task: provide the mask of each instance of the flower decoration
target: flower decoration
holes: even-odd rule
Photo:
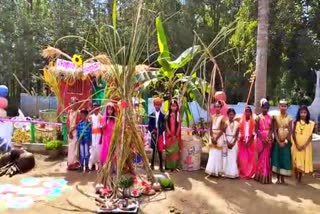
[[[112,193],[112,190],[109,188],[103,188],[99,191],[104,195],[106,195]]]
[[[121,107],[124,108],[128,108],[129,107],[129,103],[125,101],[121,101]]]
[[[76,54],[74,54],[72,58],[72,62],[77,65],[79,66],[83,64],[83,61],[81,56]]]
[[[138,179],[137,176],[134,176],[133,178],[134,184],[137,184],[138,183]]]
[[[142,179],[141,185],[143,186],[147,186],[147,183],[143,180]]]
[[[131,191],[131,195],[134,197],[136,197],[140,195],[140,193],[138,189],[134,189]]]

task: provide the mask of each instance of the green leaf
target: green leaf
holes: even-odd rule
[[[114,31],[116,31],[117,27],[117,0],[113,0],[112,13],[112,24],[113,22]]]
[[[182,111],[181,113],[184,117],[185,115],[185,121],[187,126],[189,127],[190,125],[190,123],[193,119],[191,111],[189,107],[189,105],[186,97],[184,97],[182,101]]]
[[[157,17],[156,20],[157,39],[157,40],[160,53],[157,60],[158,60],[158,62],[164,69],[170,73],[171,69],[169,63],[170,60],[171,62],[169,47],[168,49],[167,39],[162,23],[160,17]]]
[[[176,60],[172,61],[169,62],[170,68],[173,69],[178,69],[183,67],[193,59],[196,54],[200,52],[201,48],[199,45],[197,45],[192,47],[191,47],[184,51]]]
[[[191,74],[191,78],[196,78],[197,76],[197,72],[195,71]]]
[[[160,70],[160,74],[164,77],[172,77],[174,73],[174,71],[173,73],[170,69],[168,70],[163,67],[161,67]]]
[[[204,104],[204,97],[203,95],[198,88],[195,82],[199,82],[200,80],[198,77],[196,80],[190,81],[186,84],[189,84],[187,85],[187,89],[190,94],[191,97],[194,98],[195,101],[198,102],[198,103],[202,108]]]

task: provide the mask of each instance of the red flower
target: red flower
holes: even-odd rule
[[[108,194],[112,192],[113,191],[109,188],[103,188],[100,190],[102,194]]]
[[[133,189],[135,190],[132,190],[132,195],[135,196],[139,195],[139,191],[137,189]]]
[[[121,101],[121,107],[124,108],[128,108],[129,107],[129,103],[125,101]]]
[[[146,186],[145,189],[146,192],[150,192],[151,188],[150,186]]]
[[[143,187],[144,186],[147,186],[147,181],[146,183],[143,179],[141,183]]]
[[[133,180],[135,184],[139,182],[138,181],[137,176],[135,176],[134,175]]]

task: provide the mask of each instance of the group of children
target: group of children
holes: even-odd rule
[[[306,105],[299,108],[295,121],[291,119],[287,112],[288,104],[285,100],[281,100],[279,106],[280,114],[275,116],[268,115],[269,103],[265,98],[260,101],[261,113],[255,119],[250,107],[247,106],[239,122],[235,120],[236,113],[233,108],[228,109],[226,117],[221,113],[223,103],[219,101],[215,103],[215,110],[211,120],[211,140],[208,160],[205,172],[210,175],[217,176],[224,176],[230,178],[237,178],[254,179],[264,184],[272,183],[272,173],[277,174],[277,183],[281,184],[285,183],[284,177],[294,174],[299,183],[303,173],[309,173],[313,171],[312,158],[312,146],[311,144],[315,123],[310,120],[310,114]]]
[[[67,117],[67,126],[69,131],[68,144],[68,157],[67,161],[68,169],[71,170],[77,169],[89,171],[95,168],[97,171],[107,160],[109,147],[111,140],[116,118],[116,105],[113,103],[107,103],[103,117],[100,112],[100,107],[97,103],[93,104],[93,112],[90,116],[88,110],[84,109],[78,111],[78,101],[74,97],[71,102],[71,108],[68,112]],[[168,118],[161,112],[162,102],[161,98],[155,98],[153,102],[155,110],[149,117],[148,129],[151,134],[151,147],[153,151],[151,162],[151,168],[154,169],[155,156],[158,155],[160,164],[160,171],[164,171],[164,167],[170,170],[174,170],[178,168],[180,151],[182,147],[181,144],[181,127],[178,101],[173,99],[170,103]],[[165,166],[163,166],[163,152],[166,151]]]
[[[281,100],[279,106],[280,113],[276,116],[269,116],[269,102],[265,99],[261,99],[261,114],[254,118],[251,108],[247,106],[240,120],[235,119],[236,114],[235,110],[231,108],[224,114],[220,111],[225,103],[218,101],[214,104],[214,111],[211,117],[210,130],[209,156],[205,172],[210,175],[237,178],[254,179],[264,184],[272,183],[272,173],[277,174],[277,183],[284,184],[284,177],[294,174],[300,183],[303,173],[309,173],[313,171],[312,158],[312,135],[315,125],[310,119],[310,114],[306,106],[301,106],[297,113],[296,120],[292,120],[287,112],[288,104],[285,100]],[[71,105],[72,107],[68,113],[67,122],[69,132],[68,145],[68,169],[92,170],[93,166],[97,170],[106,162],[116,118],[116,105],[112,103],[107,103],[104,115],[100,114],[100,107],[96,102],[93,106],[93,112],[90,116],[88,111],[83,109],[78,113],[77,99],[73,99]],[[151,134],[151,147],[153,151],[151,161],[151,169],[154,169],[155,156],[159,155],[159,169],[163,173],[164,169],[173,171],[179,167],[180,154],[183,146],[181,139],[181,119],[179,113],[179,105],[177,100],[172,99],[169,104],[169,111],[166,116],[161,112],[162,102],[161,98],[155,98],[153,102],[155,111],[149,116],[148,130]]]
[[[89,113],[87,109],[78,110],[78,100],[72,97],[71,104],[71,108],[68,112],[67,117],[67,125],[69,134],[68,139],[68,152],[67,165],[69,170],[79,169],[88,171],[94,168],[97,170],[104,164],[107,159],[109,146],[111,139],[115,122],[116,107],[114,103],[107,103],[105,111],[103,115],[100,112],[100,106],[96,103],[93,104],[93,113],[89,115]]]
[[[71,108],[68,112],[67,117],[67,126],[69,131],[68,144],[68,156],[67,163],[69,171],[77,169],[88,171],[92,170],[94,167],[97,171],[107,160],[109,147],[111,140],[116,117],[116,107],[114,103],[107,103],[103,117],[100,112],[100,106],[94,102],[93,107],[93,112],[90,116],[88,110],[84,109],[78,110],[78,101],[76,98],[72,98],[71,103]],[[177,100],[171,100],[169,114],[168,120],[161,111],[162,102],[161,98],[155,98],[153,102],[155,110],[150,116],[148,128],[151,134],[151,147],[153,151],[151,163],[151,168],[154,169],[154,163],[156,154],[158,154],[160,163],[160,170],[163,171],[163,153],[164,149],[166,152],[165,169],[175,170],[178,166],[179,160],[179,155],[181,147],[181,124],[179,118],[179,106]],[[164,146],[164,142],[166,142],[166,146]]]

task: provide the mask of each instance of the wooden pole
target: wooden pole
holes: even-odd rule
[[[249,103],[249,102],[252,92],[253,86],[255,83],[255,75],[254,73],[250,80],[251,83],[250,86],[246,102],[247,106]]]

